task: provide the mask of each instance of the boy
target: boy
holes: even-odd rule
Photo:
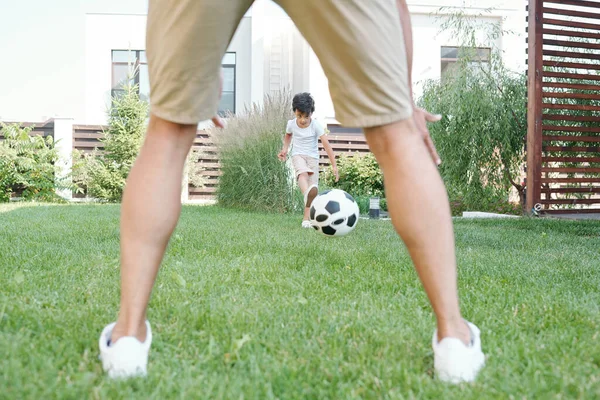
[[[287,124],[283,147],[277,157],[282,161],[286,160],[290,142],[292,146],[292,162],[299,187],[304,196],[305,209],[302,224],[302,228],[310,228],[309,212],[312,202],[318,193],[319,161],[318,140],[320,139],[331,163],[336,182],[339,180],[335,157],[327,138],[324,134],[324,127],[311,117],[315,110],[314,100],[309,93],[301,93],[294,96],[292,103],[292,108],[296,118],[291,120]]]
[[[479,329],[462,318],[458,298],[454,238],[448,198],[436,165],[440,163],[425,123],[440,119],[414,106],[411,87],[412,37],[409,12],[405,0],[277,0],[293,20],[319,58],[328,79],[337,119],[345,126],[363,128],[367,141],[383,172],[389,213],[394,227],[406,245],[435,314],[437,325],[432,341],[435,377],[448,382],[473,381],[484,363]],[[112,378],[145,375],[152,336],[146,314],[152,288],[170,237],[177,223],[181,207],[180,192],[185,161],[196,136],[198,122],[214,117],[219,101],[219,74],[221,60],[240,21],[253,2],[248,0],[150,0],[147,24],[147,52],[151,89],[151,113],[145,140],[127,181],[122,204],[121,227],[121,305],[117,322],[104,327],[99,343],[103,367]]]

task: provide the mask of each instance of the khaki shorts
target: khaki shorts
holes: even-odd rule
[[[327,77],[337,120],[347,127],[369,127],[383,125],[409,118],[412,113],[405,48],[396,0],[275,0],[288,14],[316,53]],[[219,77],[222,59],[241,19],[252,4],[253,0],[149,0],[147,27],[147,51],[151,92],[151,112],[158,117],[177,123],[194,124],[211,118],[217,111],[219,100]]]
[[[296,179],[302,173],[308,173],[309,181],[309,185],[318,185],[319,175],[319,160],[315,158],[309,156],[303,155],[294,155],[292,158],[292,164],[294,168]]]

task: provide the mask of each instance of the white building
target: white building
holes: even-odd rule
[[[144,55],[147,0],[30,0],[18,1],[0,0],[3,19],[0,28],[0,52],[3,56],[0,65],[0,121],[40,122],[55,117],[70,118],[77,124],[104,124],[112,90],[118,90],[118,84],[126,75],[129,59],[141,64],[137,77],[142,95],[148,93],[148,87]],[[224,96],[221,106],[239,112],[253,102],[260,102],[265,94],[288,86],[293,92],[310,91],[315,96],[318,116],[333,123],[335,116],[324,74],[315,55],[284,12],[269,0],[258,0],[242,20],[223,62],[225,77]],[[523,71],[525,67],[525,0],[409,0],[413,26],[414,46],[413,80],[418,90],[418,83],[424,79],[439,78],[443,69],[453,59],[441,55],[452,54],[452,47],[457,45],[457,39],[439,29],[447,14],[459,10],[471,15],[481,15],[477,18],[484,24],[502,23],[502,28],[515,33],[503,36],[494,44],[503,50],[506,63],[513,69]]]

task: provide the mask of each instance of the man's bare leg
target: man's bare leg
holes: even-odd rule
[[[374,128],[364,129],[367,141],[383,172],[388,207],[394,227],[406,245],[432,306],[437,319],[438,339],[453,337],[460,339],[467,345],[470,340],[470,333],[460,313],[458,297],[454,235],[449,204],[445,187],[420,134],[414,124],[413,118],[396,123]]]
[[[118,321],[112,333],[112,343],[124,336],[134,336],[143,342],[146,335],[146,312],[153,285],[171,235],[177,224],[181,208],[181,190],[183,170],[186,158],[196,135],[197,126],[175,124],[151,115],[144,144],[127,180],[122,204],[121,221],[121,303]]]

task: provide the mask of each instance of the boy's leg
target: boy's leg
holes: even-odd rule
[[[437,318],[438,332],[433,343],[436,373],[446,381],[473,380],[483,363],[477,327],[467,326],[460,313],[456,277],[456,265],[452,224],[447,196],[443,184],[412,117],[413,109],[402,28],[395,0],[380,0],[376,2],[321,0],[312,0],[301,3],[291,0],[279,0],[283,7],[288,12],[317,54],[327,76],[336,111],[336,118],[344,125],[364,128],[369,145],[381,165],[384,175],[388,205],[394,226],[406,244]]]
[[[312,175],[307,172],[303,172],[298,174],[297,181],[302,194],[307,198],[307,192],[309,188],[314,191],[318,191],[316,189],[312,189]],[[313,195],[308,198],[306,202],[303,216],[303,220],[305,221],[309,220],[310,206],[315,196]]]
[[[309,186],[309,177],[307,172],[303,172],[303,173],[298,174],[297,179],[298,185],[301,192],[304,195]]]
[[[306,204],[304,216],[305,221],[310,219],[310,208],[312,203],[319,193],[318,186],[319,173],[318,160],[311,158],[307,158],[307,164],[308,168],[312,171],[308,173],[307,180],[308,193],[306,195]]]
[[[309,220],[310,205],[318,193],[318,189],[314,183],[314,173],[306,157],[299,155],[292,156],[292,163],[297,175],[297,180],[299,188],[304,197],[305,203],[305,207],[303,219],[305,221]]]

